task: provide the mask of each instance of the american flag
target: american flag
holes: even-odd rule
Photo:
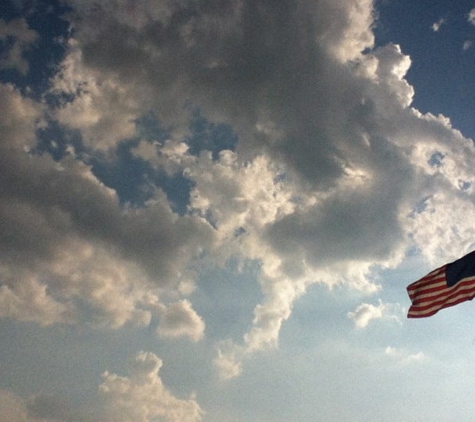
[[[407,289],[412,304],[408,312],[408,318],[419,318],[428,317],[435,314],[441,309],[453,306],[465,301],[472,300],[475,296],[475,250],[467,255],[451,263],[442,266],[431,272],[424,277],[408,286]]]

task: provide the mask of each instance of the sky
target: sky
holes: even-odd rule
[[[470,421],[474,412],[475,307],[468,301],[420,321],[405,318],[410,304],[405,288],[426,273],[475,249],[475,146],[475,2],[387,0],[7,0],[0,3],[0,363],[0,422],[159,422]]]

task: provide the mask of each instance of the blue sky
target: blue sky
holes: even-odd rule
[[[149,422],[468,421],[475,411],[471,398],[475,336],[473,303],[463,303],[424,320],[407,320],[407,286],[427,272],[474,249],[474,115],[475,3],[440,1],[304,0],[286,1],[143,1],[115,0],[7,1],[0,4],[0,337],[0,422]]]

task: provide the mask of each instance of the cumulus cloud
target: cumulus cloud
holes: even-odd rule
[[[410,247],[418,247],[429,262],[465,252],[474,233],[470,224],[473,205],[473,143],[453,128],[447,118],[421,113],[411,107],[415,89],[405,79],[412,60],[395,44],[374,48],[374,3],[370,0],[292,1],[288,2],[216,0],[167,2],[85,1],[70,0],[68,17],[74,29],[65,56],[47,94],[58,101],[54,106],[32,102],[8,85],[2,85],[4,114],[0,115],[1,145],[0,224],[9,239],[0,244],[0,300],[2,316],[46,324],[83,322],[116,328],[132,323],[141,326],[149,324],[154,314],[159,318],[158,334],[163,337],[187,336],[196,341],[203,336],[205,323],[187,298],[204,263],[224,268],[231,259],[259,262],[262,301],[255,306],[251,325],[241,338],[218,344],[217,364],[227,379],[240,373],[243,361],[254,353],[277,346],[281,326],[291,315],[294,304],[312,283],[341,284],[372,294],[382,288],[371,276],[380,268],[397,267]],[[179,176],[189,183],[181,213],[177,214],[159,181],[149,181],[154,190],[151,199],[141,206],[124,206],[114,188],[106,186],[87,158],[115,163],[119,149],[132,138],[131,155],[143,165],[169,178]],[[43,115],[79,133],[85,153],[54,159],[47,154],[34,154],[36,132]],[[210,141],[201,148],[192,148],[192,118],[197,109],[207,121],[229,125],[236,133],[237,143],[209,152]],[[149,139],[137,131],[136,121],[151,110],[168,131],[168,139]],[[386,305],[362,305],[350,316],[360,328],[387,312]]]
[[[87,410],[82,408],[73,409],[69,403],[58,396],[38,394],[24,398],[6,390],[0,390],[0,422],[134,422],[139,421],[150,422],[159,420],[169,422],[200,422],[205,414],[193,393],[189,398],[181,399],[168,390],[162,381],[159,372],[163,363],[159,357],[149,352],[140,352],[135,356],[130,365],[129,377],[121,376],[106,371],[102,375],[103,382],[98,388],[99,395],[96,408]]]
[[[163,313],[161,317],[160,324],[158,328],[158,334],[163,337],[170,337],[174,338],[183,336],[187,336],[196,341],[200,340],[203,336],[205,327],[204,323],[200,316],[193,310],[190,302],[186,299],[179,302],[169,305]]]
[[[1,113],[0,127],[3,147],[18,149],[29,149],[36,145],[36,137],[35,132],[42,117],[42,106],[29,99],[23,97],[19,91],[11,84],[0,84],[0,92],[2,97],[2,101],[0,105],[0,115]]]
[[[362,329],[367,327],[371,321],[379,319],[391,319],[399,321],[400,308],[399,305],[382,303],[384,302],[379,301],[379,305],[375,305],[366,303],[359,305],[354,312],[350,312],[346,315],[351,319],[353,319],[357,328]]]
[[[54,111],[54,117],[61,123],[72,129],[79,129],[86,144],[92,146],[96,149],[107,149],[117,144],[117,142],[135,135],[135,126],[134,119],[146,110],[146,104],[138,104],[137,92],[133,93],[129,92],[130,88],[122,84],[112,75],[104,75],[84,65],[81,50],[77,47],[77,43],[71,38],[67,57],[62,61],[59,71],[52,79],[51,84],[50,94],[64,98],[72,98],[63,102]]]
[[[197,422],[202,420],[204,413],[194,397],[186,399],[180,399],[176,397],[164,386],[159,374],[159,370],[162,366],[162,360],[154,354],[149,352],[140,352],[136,356],[131,366],[130,377],[123,377],[107,372],[103,373],[103,382],[99,388],[105,404],[104,413],[104,420],[118,422],[140,421],[151,422],[159,419],[169,422]]]
[[[125,9],[121,2],[109,2],[107,6],[89,2],[74,3],[78,21],[84,13],[88,19],[77,22],[76,38],[85,63],[108,80],[116,79],[127,92],[128,102],[140,97],[141,103],[153,105],[161,119],[174,125],[177,130],[186,123],[185,105],[190,101],[202,109],[210,119],[231,122],[242,136],[242,151],[251,154],[271,143],[275,146],[268,149],[275,157],[286,162],[292,170],[312,184],[329,182],[341,174],[341,167],[329,136],[318,122],[323,115],[332,116],[331,108],[326,109],[314,96],[351,95],[352,87],[347,85],[345,69],[334,66],[334,60],[354,60],[363,49],[372,45],[372,2],[359,0],[352,2],[323,2],[318,11],[313,3],[303,1],[288,5],[265,2],[207,2],[197,10],[192,2],[170,3],[168,13],[156,13],[155,6],[148,6],[150,17],[148,23],[138,28],[122,19]],[[328,81],[314,76],[321,73],[333,78],[330,89]],[[296,143],[296,148],[288,148],[288,139]],[[265,129],[278,125],[278,130],[274,132]],[[94,25],[99,18],[103,25]],[[158,35],[153,28],[162,28]],[[140,72],[134,69],[140,62]],[[168,49],[175,42],[176,48]]]
[[[347,316],[355,321],[355,325],[359,328],[364,328],[368,325],[371,320],[378,319],[382,318],[384,314],[385,309],[385,305],[381,303],[378,307],[371,304],[364,303],[358,306],[355,312],[349,312]]]
[[[403,259],[410,233],[419,245],[423,240],[419,218],[432,217],[416,206],[436,186],[429,180],[435,171],[468,182],[471,170],[465,167],[457,178],[447,159],[437,170],[431,163],[425,145],[432,149],[437,142],[447,145],[450,139],[465,143],[447,122],[423,115],[410,108],[415,90],[404,79],[412,61],[395,44],[373,50],[373,1],[299,2],[278,5],[268,2],[205,2],[199,10],[187,1],[135,10],[135,20],[125,19],[127,6],[121,2],[71,2],[75,11],[71,18],[76,28],[74,46],[76,58],[92,82],[57,113],[64,123],[82,109],[98,114],[94,117],[85,116],[83,132],[101,148],[97,123],[108,119],[102,103],[117,86],[124,94],[113,110],[126,122],[144,106],[154,109],[160,119],[173,127],[173,141],[152,146],[142,142],[135,153],[170,173],[183,172],[193,183],[189,207],[191,215],[207,220],[214,230],[213,258],[224,264],[233,254],[262,262],[261,287],[266,298],[254,310],[253,326],[243,338],[243,355],[277,345],[281,325],[291,314],[293,304],[313,282],[344,283],[374,293],[379,287],[369,281],[374,266],[394,266]],[[192,155],[185,145],[190,115],[186,106],[191,101],[207,118],[231,124],[240,136],[236,151],[223,151],[216,160],[211,154]],[[105,143],[110,147],[128,134],[119,130]],[[63,66],[63,75],[55,81],[59,88],[71,79]],[[463,195],[458,184],[446,187],[455,195]],[[94,105],[85,109],[81,101]]]
[[[159,301],[158,297],[163,290],[178,291],[180,285],[192,283],[191,261],[212,237],[210,226],[200,217],[180,217],[174,214],[164,194],[159,192],[147,206],[138,210],[121,208],[115,191],[105,186],[93,173],[90,167],[68,156],[57,162],[47,155],[35,155],[28,152],[34,144],[36,131],[42,115],[40,106],[23,97],[11,86],[2,84],[4,112],[0,118],[2,157],[0,161],[3,177],[0,183],[0,211],[2,232],[0,270],[2,283],[0,290],[1,316],[45,324],[86,322],[93,325],[119,327],[129,322],[140,325],[147,325]]]

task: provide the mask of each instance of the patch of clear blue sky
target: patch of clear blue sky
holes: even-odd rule
[[[475,54],[475,26],[468,22],[468,15],[471,9],[475,8],[475,2],[471,0],[379,0],[376,4],[379,15],[375,29],[376,41],[378,45],[384,45],[390,42],[400,45],[403,52],[411,57],[412,65],[407,75],[407,80],[416,89],[413,106],[423,112],[440,113],[450,118],[455,128],[461,130],[464,135],[475,139]],[[432,25],[443,18],[443,23],[437,32],[432,29]],[[464,50],[463,46],[466,41],[474,42],[470,48]]]
[[[262,302],[263,296],[258,283],[261,267],[259,261],[247,261],[242,264],[237,259],[230,259],[224,268],[219,268],[211,265],[201,270],[197,284],[201,287],[193,293],[191,298],[194,308],[203,318],[206,322],[206,336],[210,339],[225,339],[229,338],[239,342],[252,323],[253,310],[257,304]]]
[[[192,119],[190,125],[190,136],[185,140],[189,146],[189,152],[193,155],[198,155],[204,150],[211,151],[214,160],[217,160],[221,151],[226,150],[230,150],[234,151],[239,138],[231,126],[223,123],[215,123],[208,120],[202,114],[199,109],[194,109]]]

